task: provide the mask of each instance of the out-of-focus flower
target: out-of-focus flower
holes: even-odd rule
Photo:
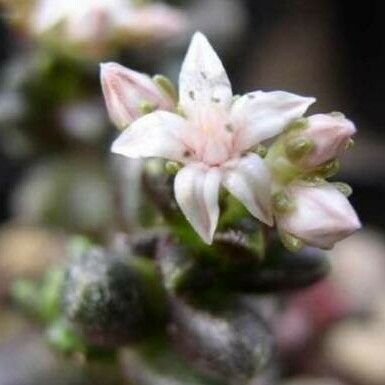
[[[124,46],[135,46],[150,42],[156,42],[174,38],[179,39],[181,34],[187,31],[189,22],[183,12],[172,6],[158,2],[127,0],[35,0],[31,1],[15,0],[0,0],[5,9],[5,13],[14,26],[39,40],[49,44],[54,47],[83,56],[94,57],[101,57],[111,50]]]
[[[327,365],[345,377],[351,379],[352,383],[371,385],[381,385],[385,383],[385,328],[384,322],[380,318],[374,317],[374,319],[360,320],[349,319],[338,324],[328,332],[325,338],[323,346],[323,357]]]
[[[277,224],[279,231],[292,235],[307,244],[316,247],[326,249],[332,248],[336,242],[348,236],[361,227],[360,222],[353,208],[344,194],[331,184],[325,182],[315,185],[311,183],[298,181],[288,185],[284,191],[285,197],[292,205],[286,212],[277,213]]]
[[[152,110],[158,109],[170,111],[175,109],[176,105],[175,101],[170,93],[168,93],[152,79],[148,75],[134,71],[116,63],[106,63],[101,65],[101,82],[106,104],[110,118],[115,125],[120,129],[125,128],[149,109]]]
[[[102,43],[113,42],[117,39],[133,37],[140,40],[147,39],[159,39],[171,37],[183,31],[186,24],[185,16],[179,11],[164,4],[148,4],[138,5],[130,0],[83,0],[79,1],[55,0],[38,0],[33,9],[30,22],[30,29],[32,33],[39,36],[54,32],[59,32],[57,36],[65,40],[76,43],[97,45]]]
[[[349,314],[350,309],[344,298],[340,293],[336,284],[332,279],[327,278],[319,283],[305,290],[293,294],[288,300],[283,311],[275,321],[275,331],[277,346],[279,353],[286,357],[290,357],[294,352],[298,353],[305,350],[310,342],[319,335],[334,322]]]
[[[341,114],[336,113],[334,114],[318,114],[308,117],[304,123],[304,128],[300,128],[289,134],[286,141],[286,152],[291,159],[302,168],[309,169],[319,166],[326,162],[338,157],[344,153],[351,138],[355,134],[356,130],[354,125],[351,121],[347,119]]]
[[[185,166],[176,174],[174,186],[176,199],[182,211],[193,227],[207,244],[212,242],[219,215],[218,193],[221,184],[243,203],[250,213],[263,222],[272,225],[273,221],[270,191],[270,174],[262,159],[250,151],[252,147],[264,140],[280,133],[291,120],[302,116],[314,99],[300,96],[281,91],[269,92],[256,91],[245,95],[234,101],[230,82],[219,58],[203,34],[197,32],[193,38],[181,70],[179,82],[179,105],[181,109],[181,115],[164,111],[156,111],[146,115],[135,121],[113,144],[112,151],[131,158],[152,157],[160,157],[179,162]]]
[[[338,245],[329,253],[333,262],[333,267],[330,277],[336,286],[336,290],[346,303],[351,311],[359,314],[372,312],[376,305],[384,300],[383,296],[385,292],[385,241],[381,233],[366,229],[365,231],[361,231]]]

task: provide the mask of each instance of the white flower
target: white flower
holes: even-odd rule
[[[175,102],[170,95],[165,92],[147,75],[127,68],[116,63],[109,63],[101,64],[101,80],[102,88],[107,108],[111,121],[120,129],[126,128],[131,123],[143,114],[141,110],[144,102],[156,109],[169,110],[175,109]]]
[[[203,34],[195,33],[182,66],[179,81],[179,102],[185,117],[170,112],[158,111],[146,115],[137,120],[113,143],[112,151],[131,158],[152,157],[160,157],[180,162],[185,166],[176,174],[174,186],[176,200],[187,219],[206,243],[212,242],[219,215],[218,193],[221,184],[244,204],[251,214],[268,225],[273,225],[271,201],[271,181],[270,174],[262,159],[254,153],[248,151],[258,143],[280,133],[291,120],[300,117],[315,100],[281,91],[267,92],[258,91],[247,94],[234,101],[230,83],[221,61]]]
[[[130,0],[38,0],[33,12],[30,25],[32,32],[39,35],[50,31],[57,26],[63,34],[61,38],[77,42],[87,42],[94,43],[107,40],[118,33],[127,33],[139,37],[164,38],[184,30],[186,22],[182,13],[164,4],[153,4],[137,6]]]
[[[298,181],[290,184],[285,188],[285,193],[290,201],[294,203],[294,209],[282,214],[277,215],[276,219],[277,225],[279,231],[288,233],[305,242],[306,244],[320,248],[329,249],[333,247],[336,242],[345,238],[361,227],[361,225],[356,213],[346,197],[336,188],[331,184],[324,182],[324,184],[313,186],[303,182]]]

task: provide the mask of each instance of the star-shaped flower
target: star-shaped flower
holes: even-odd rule
[[[234,100],[229,79],[219,58],[204,35],[198,32],[193,37],[181,70],[179,81],[179,105],[184,114],[180,115],[159,110],[146,115],[133,122],[117,139],[113,144],[112,151],[131,158],[158,157],[180,162],[183,166],[176,175],[174,185],[176,201],[192,226],[206,243],[212,243],[219,216],[218,194],[221,185],[243,203],[250,213],[261,221],[269,225],[273,224],[271,197],[271,180],[270,173],[263,160],[250,150],[257,144],[280,133],[291,120],[301,117],[315,99],[280,91],[267,92],[255,91]]]

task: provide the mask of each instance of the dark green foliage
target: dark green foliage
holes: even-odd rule
[[[206,308],[192,306],[175,298],[172,301],[172,324],[170,328],[175,344],[175,348],[183,354],[193,365],[214,377],[230,383],[242,384],[246,382],[265,368],[271,357],[273,341],[267,327],[260,316],[257,303],[245,301],[242,297],[238,297],[219,305],[210,306],[210,310]]]
[[[153,278],[155,272],[152,266],[145,260],[132,257],[125,259],[112,255],[97,247],[91,247],[73,258],[67,270],[64,282],[62,301],[63,309],[68,319],[72,321],[76,329],[90,342],[97,345],[110,346],[122,345],[130,341],[136,341],[146,336],[156,333],[164,325],[165,311],[162,289]]]

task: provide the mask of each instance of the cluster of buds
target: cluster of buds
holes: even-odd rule
[[[195,33],[182,66],[179,81],[179,99],[171,83],[163,77],[152,78],[115,64],[102,65],[101,79],[108,110],[112,120],[123,132],[112,145],[112,152],[131,158],[143,158],[154,157],[163,158],[173,162],[175,171],[174,190],[176,202],[193,228],[208,245],[213,242],[220,212],[220,192],[221,185],[243,204],[250,214],[268,226],[276,225],[284,244],[291,250],[297,250],[304,244],[327,249],[359,228],[361,223],[346,197],[351,191],[346,184],[327,183],[324,179],[334,174],[338,168],[338,158],[351,143],[351,137],[355,132],[354,125],[341,114],[314,115],[304,119],[303,114],[316,99],[281,91],[266,92],[256,91],[237,97],[233,96],[231,85],[221,61],[203,34]],[[276,140],[263,155],[260,150],[263,146],[259,143],[276,136]]]
[[[10,11],[11,17],[14,19],[32,35],[50,42],[54,45],[69,47],[81,47],[83,54],[90,54],[99,56],[113,45],[123,45],[138,42],[166,39],[177,35],[184,31],[186,26],[185,17],[181,11],[162,3],[150,3],[132,0],[83,0],[79,2],[62,0],[36,0],[23,7],[16,1],[5,1],[5,4]]]
[[[299,249],[304,243],[324,249],[332,248],[335,243],[349,235],[360,227],[360,223],[354,210],[346,198],[353,193],[349,185],[339,182],[329,183],[325,180],[339,172],[339,158],[353,143],[352,137],[356,131],[354,124],[341,113],[335,112],[328,114],[318,114],[305,118],[301,118],[292,122],[270,148],[265,159],[272,173],[274,182],[272,188],[273,204],[277,226],[283,241],[291,249]]]

